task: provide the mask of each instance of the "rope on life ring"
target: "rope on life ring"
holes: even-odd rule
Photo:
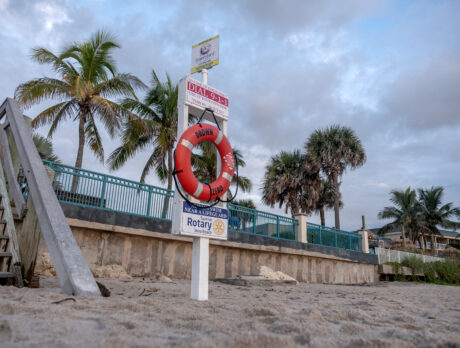
[[[212,201],[217,200],[225,194],[229,188],[235,171],[235,161],[233,151],[227,138],[221,130],[212,125],[205,123],[198,123],[188,128],[182,135],[178,142],[174,155],[175,165],[175,169],[174,173],[179,181],[184,191],[200,201]],[[202,183],[198,181],[193,172],[191,164],[191,157],[193,148],[202,141],[208,141],[215,145],[219,153],[221,160],[221,171],[219,177],[213,183]]]

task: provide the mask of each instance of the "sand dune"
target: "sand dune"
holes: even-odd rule
[[[345,286],[312,284],[241,287],[211,282],[209,302],[197,302],[189,299],[189,281],[175,280],[171,283],[148,279],[100,280],[112,291],[112,297],[104,298],[80,297],[59,302],[69,297],[60,293],[55,277],[42,277],[40,289],[19,289],[12,287],[0,287],[0,347],[50,346],[67,347],[160,347],[168,346],[189,347],[283,347],[300,346],[323,347],[430,347],[439,346],[460,347],[460,287],[456,287],[407,283],[385,283],[373,286]]]

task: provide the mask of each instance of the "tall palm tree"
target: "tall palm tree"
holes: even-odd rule
[[[28,107],[45,99],[57,99],[62,101],[41,112],[32,122],[32,127],[37,127],[47,124],[52,124],[47,135],[51,137],[60,123],[65,120],[70,118],[78,121],[78,127],[79,141],[75,167],[82,168],[84,145],[87,144],[99,160],[104,161],[104,152],[96,120],[102,122],[109,134],[114,137],[115,130],[120,126],[122,118],[130,115],[125,109],[109,98],[120,96],[130,96],[135,98],[134,88],[145,86],[138,78],[130,74],[120,74],[116,72],[116,66],[112,54],[113,49],[120,47],[107,32],[99,31],[90,37],[88,41],[73,44],[57,55],[44,48],[33,48],[33,59],[39,63],[49,65],[60,78],[41,77],[31,80],[18,86],[15,92],[15,97],[24,107]]]
[[[323,130],[317,130],[313,133],[305,144],[305,148],[309,157],[321,164],[321,169],[327,177],[329,182],[334,186],[336,192],[334,204],[335,220],[335,227],[340,230],[340,219],[339,215],[340,203],[340,184],[339,180],[345,171],[347,167],[354,169],[361,166],[365,163],[366,157],[365,152],[360,140],[351,128],[338,125],[334,125]]]
[[[173,170],[173,156],[174,144],[176,139],[178,116],[177,112],[178,84],[174,84],[167,73],[166,83],[160,81],[155,71],[152,70],[151,85],[143,101],[132,98],[127,98],[123,101],[122,106],[134,113],[137,117],[130,117],[123,127],[122,145],[114,150],[107,160],[112,171],[118,169],[139,151],[149,147],[152,151],[141,173],[140,181],[144,183],[147,176],[153,168],[161,182],[167,182],[167,189],[172,190]],[[166,216],[170,198],[166,195],[162,216]]]
[[[432,187],[429,189],[418,189],[418,193],[420,205],[420,223],[423,230],[431,235],[431,245],[432,253],[436,254],[435,241],[436,237],[435,236],[440,234],[437,226],[441,226],[445,228],[451,228],[455,229],[460,228],[460,222],[456,222],[449,219],[455,217],[460,220],[460,207],[453,207],[453,203],[442,204],[443,192],[444,191],[443,187]]]
[[[377,214],[380,219],[393,219],[393,221],[387,224],[380,229],[379,233],[384,234],[394,228],[402,228],[403,247],[406,248],[406,242],[407,232],[409,232],[409,238],[413,243],[415,240],[413,227],[417,222],[419,209],[419,205],[416,199],[416,192],[409,187],[404,191],[392,190],[390,201],[395,205],[391,207],[386,207]]]
[[[306,162],[305,157],[298,149],[292,152],[282,152],[272,157],[268,165],[266,166],[262,189],[263,191],[262,201],[266,204],[272,207],[278,202],[280,209],[284,204],[286,213],[290,210],[292,215],[302,212],[307,213],[311,211],[316,200],[317,190],[316,186],[308,183],[309,179],[305,167]]]
[[[199,152],[192,154],[191,162],[194,173],[198,180],[203,182],[207,181],[211,182],[216,180],[217,176],[217,155],[215,147],[212,143],[205,141],[207,142],[200,142],[198,146]],[[232,185],[237,185],[244,192],[249,192],[252,188],[252,184],[249,178],[243,176],[238,173],[238,178],[235,174],[232,179]],[[239,169],[246,166],[242,153],[237,149],[233,147],[233,152],[236,163]]]

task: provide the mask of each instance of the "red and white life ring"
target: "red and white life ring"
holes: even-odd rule
[[[201,201],[213,201],[222,196],[228,189],[232,180],[235,168],[233,151],[228,140],[221,130],[209,124],[204,123],[202,124],[197,124],[188,128],[182,135],[178,142],[175,152],[174,158],[177,177],[182,187],[188,194]],[[217,180],[210,184],[204,184],[198,181],[192,170],[191,161],[191,154],[194,147],[202,141],[208,141],[214,144],[218,150],[221,160],[221,171]]]

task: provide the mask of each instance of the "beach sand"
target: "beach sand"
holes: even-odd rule
[[[301,346],[324,347],[354,347],[361,346],[384,347],[460,347],[460,287],[418,284],[405,282],[385,283],[368,286],[345,286],[302,283],[298,285],[252,286],[243,287],[210,282],[209,302],[197,302],[189,298],[190,281],[178,280],[169,283],[139,278],[119,280],[113,279],[98,279],[112,291],[112,297],[79,297],[58,302],[69,297],[61,293],[55,277],[41,277],[39,289],[0,287],[0,347],[52,346],[63,347],[160,347],[168,346],[187,347],[282,347]]]

